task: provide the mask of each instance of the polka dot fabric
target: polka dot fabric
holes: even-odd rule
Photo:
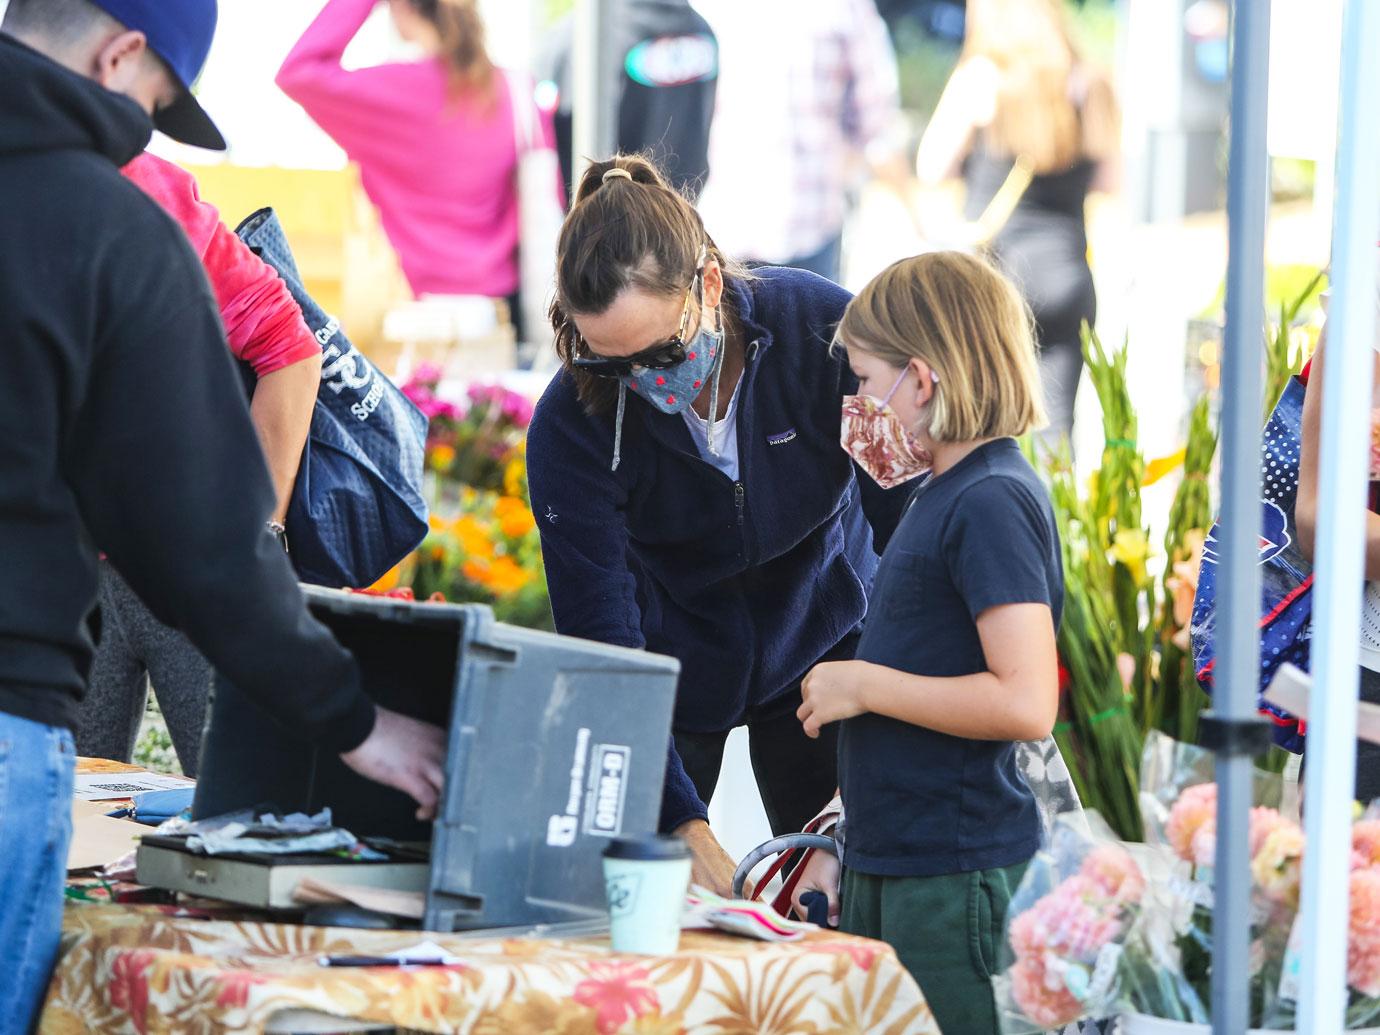
[[[1285,661],[1308,670],[1311,633],[1312,566],[1299,549],[1294,519],[1297,492],[1304,379],[1292,378],[1265,426],[1261,446],[1262,491],[1258,562],[1261,570],[1261,645],[1258,693],[1262,692]],[[1206,543],[1191,623],[1193,658],[1199,683],[1211,695],[1214,683],[1217,586],[1221,522],[1212,527]],[[1260,710],[1275,722],[1275,742],[1290,751],[1301,752],[1304,744],[1304,723],[1258,698]]]

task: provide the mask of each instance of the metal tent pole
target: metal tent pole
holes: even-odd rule
[[[1333,238],[1332,301],[1322,386],[1326,405],[1322,410],[1311,666],[1314,690],[1310,704],[1305,809],[1308,850],[1305,854],[1301,918],[1303,953],[1298,1030],[1321,1035],[1342,1031],[1347,998],[1346,981],[1351,804],[1354,790],[1360,599],[1358,573],[1364,569],[1365,518],[1376,294],[1376,243],[1380,225],[1380,129],[1374,122],[1373,100],[1380,95],[1380,4],[1372,0],[1348,0],[1344,11]]]
[[[1264,244],[1268,207],[1268,157],[1265,149],[1269,47],[1269,4],[1260,0],[1234,0],[1232,21],[1231,120],[1227,205],[1229,248],[1222,386],[1222,488],[1221,609],[1214,711],[1204,716],[1203,743],[1217,751],[1218,805],[1212,983],[1212,1016],[1215,1035],[1245,1035],[1248,1020],[1249,894],[1248,816],[1252,793],[1252,757],[1261,742],[1256,700],[1258,675],[1260,579],[1257,563],[1260,514]]]
[[[572,60],[573,179],[578,183],[588,161],[608,157],[616,148],[616,118],[617,94],[621,69],[614,53],[614,28],[621,13],[620,0],[576,0]]]

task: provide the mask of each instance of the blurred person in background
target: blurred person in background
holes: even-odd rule
[[[414,295],[484,296],[506,300],[517,318],[519,219],[516,168],[518,152],[514,122],[515,105],[533,106],[532,120],[542,127],[543,147],[550,147],[549,121],[536,112],[529,79],[515,94],[509,77],[494,66],[486,50],[484,26],[474,0],[385,0],[400,36],[426,53],[424,59],[346,70],[340,60],[380,0],[329,0],[286,58],[275,81],[359,166],[363,187],[379,212],[382,228],[396,252],[403,272]]]
[[[1300,550],[1310,561],[1314,560],[1319,515],[1319,467],[1323,394],[1323,371],[1327,348],[1327,327],[1325,323],[1316,349],[1298,377],[1306,385],[1300,431],[1300,447],[1295,517]],[[1374,445],[1380,426],[1380,412],[1372,409],[1366,433],[1372,443],[1365,521],[1365,560],[1362,574],[1364,585],[1360,639],[1362,646],[1359,674],[1359,700],[1380,705],[1380,659],[1370,645],[1374,635],[1366,632],[1375,626],[1380,585],[1380,479]],[[1380,745],[1357,739],[1354,799],[1366,804],[1380,796]],[[1372,407],[1380,396],[1380,276],[1376,286],[1377,319],[1375,345],[1371,358]]]
[[[215,208],[200,199],[195,178],[181,167],[145,152],[121,171],[180,224],[207,273],[232,355],[251,366],[257,379],[249,412],[273,482],[276,501],[267,529],[281,539],[320,384],[321,348],[282,279],[222,223]],[[113,567],[103,562],[100,574],[101,637],[74,730],[78,755],[130,762],[151,684],[183,772],[192,777],[198,774],[199,753],[213,677],[212,667],[183,634],[157,620]]]
[[[694,200],[707,179],[710,128],[714,112],[719,70],[718,42],[708,22],[685,0],[623,0],[618,9],[620,17],[612,29],[616,37],[612,49],[619,68],[615,150],[628,154],[644,154],[655,161],[675,188]],[[554,120],[555,137],[568,197],[573,187],[573,101],[570,76],[574,15],[562,19],[550,32],[551,44],[540,61],[542,75],[556,86],[558,99]]]
[[[900,155],[904,145],[896,60],[887,29],[872,0],[702,0],[697,4],[718,35],[721,58],[719,97],[710,138],[710,174],[700,204],[706,223],[715,226],[725,253],[742,261],[803,268],[835,281],[839,280],[844,226],[849,212],[849,196],[869,170],[890,181],[906,179]]]
[[[1107,190],[1115,181],[1120,119],[1109,81],[1082,59],[1068,32],[1058,0],[968,0],[964,48],[921,141],[916,160],[917,178],[927,187],[961,175],[966,188],[965,215],[980,234],[995,234],[983,242],[999,265],[1020,285],[1036,317],[1042,382],[1050,421],[1044,435],[1051,444],[1070,435],[1082,363],[1081,324],[1096,320],[1096,298],[1089,258],[1084,207],[1089,190]],[[1025,184],[1000,226],[976,227],[1000,190],[1013,195]]]

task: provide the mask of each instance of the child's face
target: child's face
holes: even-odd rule
[[[930,445],[924,419],[924,408],[933,393],[929,367],[918,359],[912,359],[905,367],[896,367],[872,353],[849,343],[847,350],[850,367],[859,381],[858,394],[871,396],[879,400],[890,398],[888,404],[903,424],[927,449]]]

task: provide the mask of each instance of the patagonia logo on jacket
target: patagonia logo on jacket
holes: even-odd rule
[[[767,436],[767,442],[769,446],[777,446],[784,445],[796,439],[797,433],[795,427],[782,432]]]

